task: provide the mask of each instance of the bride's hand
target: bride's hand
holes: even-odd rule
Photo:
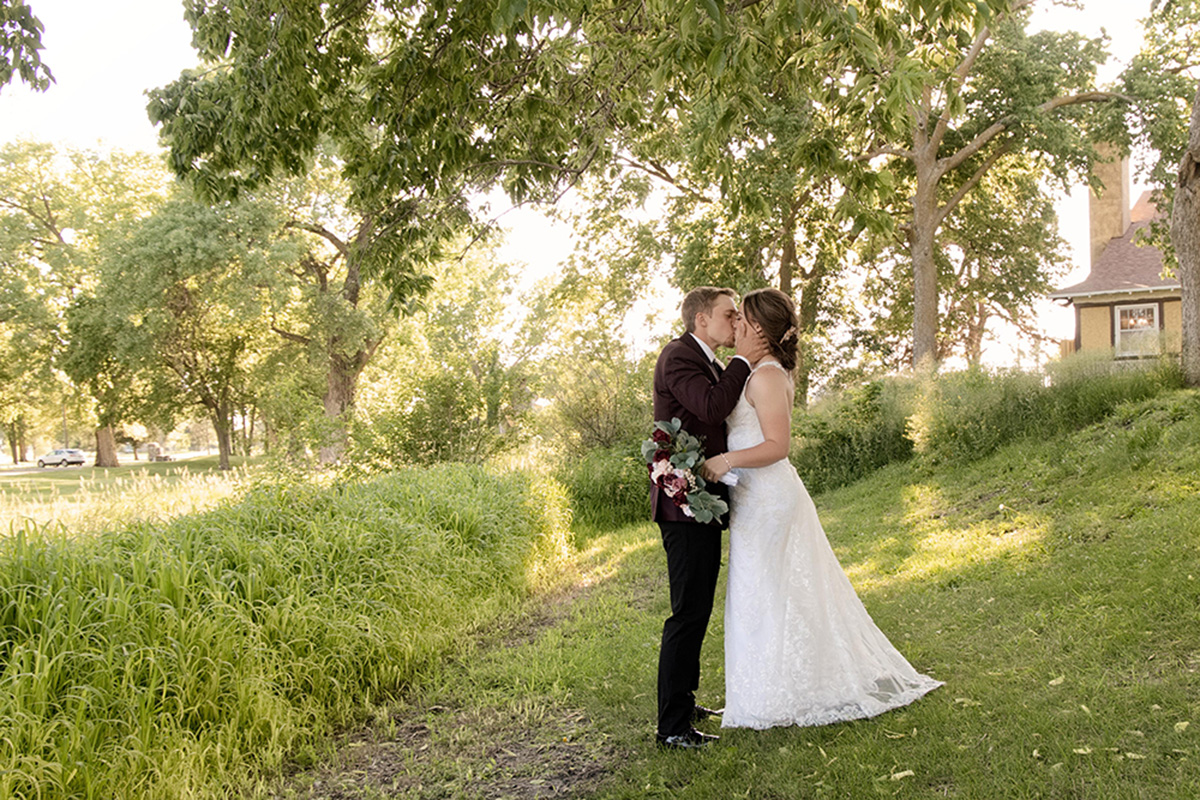
[[[717,482],[731,469],[728,463],[728,459],[724,454],[720,454],[709,459],[706,459],[702,468],[702,476],[706,481]]]

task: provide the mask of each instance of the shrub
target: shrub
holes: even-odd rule
[[[276,768],[355,715],[360,708],[415,681],[466,640],[471,630],[562,569],[567,552],[566,510],[562,488],[524,474],[492,475],[480,468],[455,465],[321,488],[306,483],[255,488],[242,502],[172,522],[72,540],[31,527],[0,543],[0,797],[164,797],[222,796],[253,772]]]
[[[906,436],[906,420],[912,408],[913,382],[905,378],[889,378],[850,388],[822,400],[806,410],[798,410],[794,416],[792,449],[789,456],[810,492],[817,493],[844,486],[891,462],[906,460],[913,454],[912,441]]]
[[[592,451],[629,447],[632,451],[648,433],[651,425],[653,370],[657,354],[651,353],[637,362],[629,360],[622,351],[614,352],[615,344],[605,347],[601,341],[592,352],[576,355],[558,366],[550,388],[553,400],[546,416],[546,438],[558,441],[566,452],[576,455]]]
[[[492,387],[477,379],[469,370],[446,370],[425,376],[418,382],[403,386],[383,402],[360,410],[351,428],[345,461],[368,470],[389,470],[405,464],[428,465],[447,462],[481,463],[517,445],[524,434],[522,427],[524,412],[518,414],[488,394]]]

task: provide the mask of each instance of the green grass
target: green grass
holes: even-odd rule
[[[232,796],[256,777],[304,759],[332,731],[429,676],[479,627],[509,613],[526,594],[558,583],[568,574],[566,494],[551,482],[524,474],[492,475],[479,468],[449,466],[321,487],[310,483],[260,485],[239,501],[169,521],[73,537],[56,528],[27,525],[0,542],[0,797],[167,798]]]
[[[1177,391],[1120,407],[1112,417],[1083,431],[1042,440],[1024,439],[970,465],[933,467],[916,461],[888,466],[867,480],[816,499],[834,549],[877,623],[915,666],[947,684],[911,706],[870,720],[818,728],[724,732],[720,745],[700,754],[660,752],[651,743],[658,636],[668,607],[664,557],[653,525],[634,525],[593,538],[582,567],[590,585],[537,632],[500,634],[501,646],[484,642],[388,713],[357,745],[368,753],[343,764],[392,763],[386,774],[332,768],[288,782],[280,797],[532,797],[557,787],[608,800],[656,797],[713,798],[897,797],[1022,798],[1196,798],[1200,789],[1200,394]],[[723,699],[722,624],[719,610],[706,641],[700,700],[718,707]]]

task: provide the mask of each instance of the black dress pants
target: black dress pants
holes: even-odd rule
[[[690,730],[699,680],[701,648],[712,611],[721,558],[721,529],[716,526],[685,522],[659,522],[667,560],[672,615],[664,623],[658,670],[658,733],[666,736],[682,734]]]

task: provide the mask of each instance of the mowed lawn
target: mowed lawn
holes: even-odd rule
[[[255,463],[256,459],[232,458],[230,471],[221,472],[217,456],[202,456],[166,462],[135,461],[123,454],[120,466],[113,468],[97,468],[88,464],[82,467],[50,467],[39,469],[34,465],[0,468],[0,535],[25,526],[60,525],[70,533],[84,533],[147,519],[160,520],[198,511],[233,495],[235,488]]]
[[[55,467],[37,468],[35,464],[8,465],[0,469],[0,494],[13,499],[27,499],[72,495],[81,488],[97,490],[142,476],[162,478],[169,483],[178,481],[182,476],[219,472],[219,456],[200,456],[166,462],[149,462],[143,454],[136,462],[131,455],[121,454],[119,467],[112,468],[98,468],[91,465],[93,460],[90,456],[84,466]],[[235,469],[245,466],[249,460],[241,457],[233,457],[230,465]]]
[[[668,608],[665,563],[656,529],[647,523],[599,533],[582,544],[587,585],[535,633],[518,630],[465,655],[412,698],[379,716],[385,720],[323,767],[270,790],[270,797],[522,797],[675,798],[939,797],[984,798],[1197,798],[1200,787],[1200,395],[1184,390],[1121,409],[1107,421],[1069,436],[1020,442],[969,466],[896,464],[857,484],[816,498],[830,540],[871,615],[914,665],[947,685],[909,707],[869,720],[812,729],[724,732],[720,744],[701,754],[658,751],[652,743],[658,637]],[[721,589],[705,652],[700,702],[717,707],[723,702]]]

